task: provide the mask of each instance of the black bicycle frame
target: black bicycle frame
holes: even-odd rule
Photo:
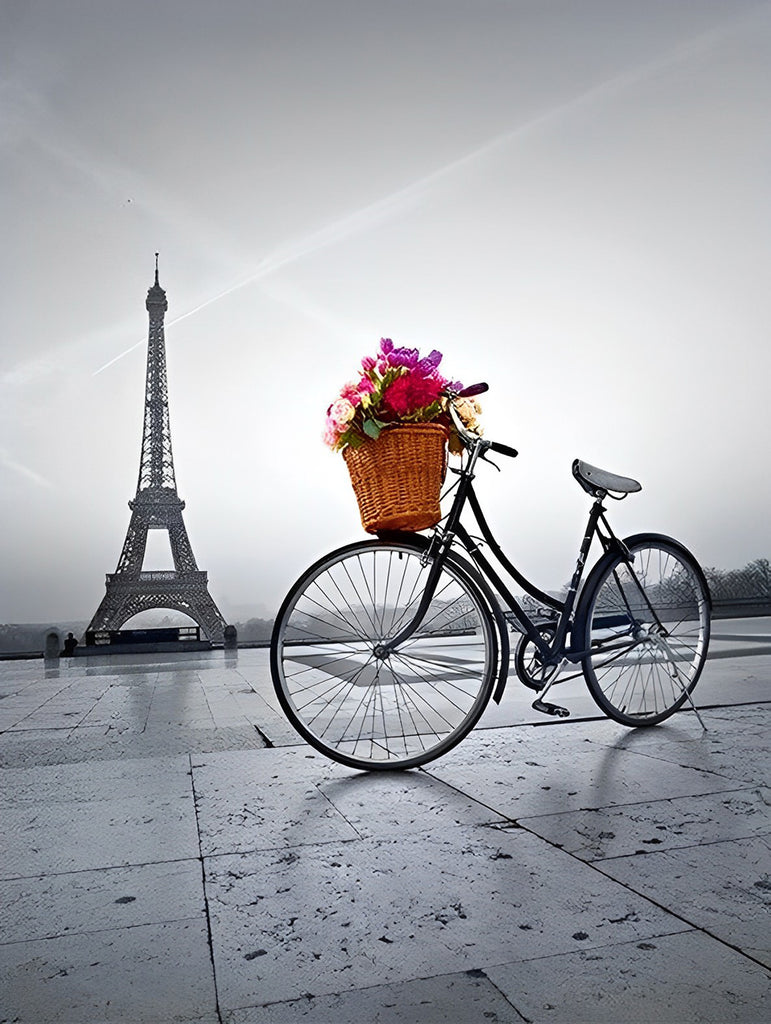
[[[614,534],[605,517],[605,509],[600,498],[596,499],[591,508],[572,579],[564,602],[547,594],[530,582],[507,558],[491,531],[473,487],[475,464],[482,453],[477,448],[470,453],[467,465],[456,471],[460,477],[455,497],[444,526],[437,527],[424,557],[427,562],[433,559],[425,587],[413,619],[394,637],[379,647],[375,655],[385,658],[414,633],[421,623],[435,592],[439,577],[456,536],[481,574],[491,582],[519,622],[525,634],[538,650],[545,666],[556,665],[564,658],[571,662],[580,662],[586,655],[586,651],[575,648],[572,636],[570,646],[566,643],[588,554],[594,537],[599,537],[605,551],[613,550],[624,556],[629,554],[624,544]],[[532,597],[555,612],[556,617],[548,623],[555,629],[551,640],[544,638],[538,626],[532,621],[488,559],[481,552],[479,543],[460,522],[461,513],[468,502],[483,539],[504,571]],[[601,522],[608,535],[599,529]]]

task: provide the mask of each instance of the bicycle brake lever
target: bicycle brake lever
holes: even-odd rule
[[[489,449],[486,449],[481,453],[480,458],[485,461],[486,461],[498,471],[501,471],[500,467],[496,464],[490,459],[488,458],[488,454]]]

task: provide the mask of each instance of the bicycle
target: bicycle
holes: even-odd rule
[[[509,560],[492,534],[472,485],[476,469],[491,453],[514,458],[518,451],[465,429],[455,408],[456,400],[488,390],[484,383],[458,392],[446,392],[448,409],[465,451],[456,480],[445,496],[456,491],[449,511],[430,534],[391,533],[346,545],[322,557],[305,571],[288,593],[275,620],[270,652],[272,681],[282,709],[298,733],[318,751],[347,766],[365,770],[413,768],[424,764],[454,748],[478,722],[490,699],[499,704],[507,684],[512,655],[503,602],[521,635],[512,657],[517,677],[537,694],[532,707],[547,714],[564,718],[570,711],[544,699],[552,686],[583,674],[592,698],[607,716],[626,726],[651,726],[666,720],[687,702],[705,727],[691,696],[708,654],[712,602],[705,576],[692,553],[675,539],[645,532],[619,540],[609,526],[603,501],[624,498],[642,488],[636,480],[610,473],[577,459],[572,468],[575,479],[593,500],[570,585],[563,600],[536,588]],[[503,571],[533,599],[539,612],[529,615],[481,549],[485,544]],[[583,582],[588,553],[596,537],[604,550]],[[468,506],[482,536],[472,536],[460,520]],[[560,676],[567,665],[578,668],[574,674]]]

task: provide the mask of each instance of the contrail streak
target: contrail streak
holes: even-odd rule
[[[0,465],[13,471],[40,486],[51,488],[53,486],[51,482],[28,467],[12,459],[6,450],[2,449],[0,452]]]
[[[210,297],[166,324],[167,329],[175,325],[239,290],[260,280],[303,257],[383,222],[407,208],[410,203],[414,202],[433,180],[450,173],[451,169],[472,157],[468,156],[386,197],[360,209],[346,216],[263,259],[250,274]],[[142,339],[115,356],[92,374],[96,376],[128,354],[146,343],[146,339]]]
[[[710,47],[730,28],[735,28],[738,22],[732,21],[678,44],[664,54],[630,70],[615,75],[551,107],[456,159],[400,189],[343,217],[264,258],[251,273],[172,320],[166,326],[171,327],[236,292],[305,257],[398,216],[459,170],[475,163],[550,122],[581,107],[615,94]],[[114,357],[93,373],[94,377],[146,342],[144,338]]]

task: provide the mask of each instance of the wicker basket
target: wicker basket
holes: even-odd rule
[[[441,519],[440,492],[446,469],[447,429],[436,423],[402,425],[386,428],[377,440],[369,441],[354,449],[347,447],[343,452],[357,499],[364,529],[370,533],[385,531],[419,531],[435,525]]]

